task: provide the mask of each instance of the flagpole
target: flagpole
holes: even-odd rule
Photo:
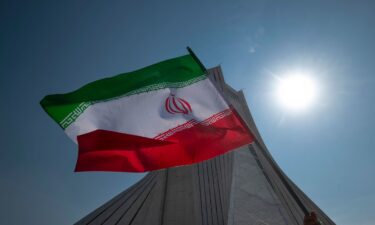
[[[186,46],[188,53],[189,51],[189,53],[196,61],[204,72],[207,73],[207,70],[203,64],[195,54],[192,49],[188,46],[187,48]]]

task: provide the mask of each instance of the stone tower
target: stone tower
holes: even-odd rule
[[[141,180],[80,220],[75,224],[96,225],[228,225],[303,225],[304,210],[315,211],[324,225],[336,224],[310,200],[282,171],[275,162],[264,144],[253,120],[242,91],[236,91],[225,83],[220,66],[208,70],[210,78],[217,88],[236,109],[256,137],[256,141],[252,144],[207,161],[192,165],[173,168],[150,172]]]

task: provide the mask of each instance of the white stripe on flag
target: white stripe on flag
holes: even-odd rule
[[[204,120],[217,113],[229,108],[229,107],[208,78],[183,88],[175,89],[169,88],[115,99],[110,101],[100,102],[90,106],[75,121],[64,130],[73,141],[77,142],[76,137],[80,135],[100,129],[124,133],[151,138],[187,122],[193,119],[199,122]],[[173,114],[168,113],[165,108],[165,101],[172,92],[175,96],[183,99],[190,103],[193,112],[187,115],[179,113]]]

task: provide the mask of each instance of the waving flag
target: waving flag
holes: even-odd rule
[[[60,126],[71,139],[78,144],[79,152],[75,171],[122,171],[141,172],[194,163],[206,160],[252,142],[254,138],[235,111],[223,98],[205,74],[205,70],[193,54],[189,54],[152,65],[139,70],[92,82],[73,92],[46,96],[41,102],[42,107]]]

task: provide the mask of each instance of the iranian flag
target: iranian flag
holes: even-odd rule
[[[190,164],[206,160],[252,142],[255,139],[232,106],[228,104],[208,78],[205,70],[194,54],[190,54],[161,62],[139,70],[92,82],[73,92],[46,96],[41,102],[42,107],[60,126],[71,139],[78,144],[78,157],[75,171],[119,171],[140,172]]]

